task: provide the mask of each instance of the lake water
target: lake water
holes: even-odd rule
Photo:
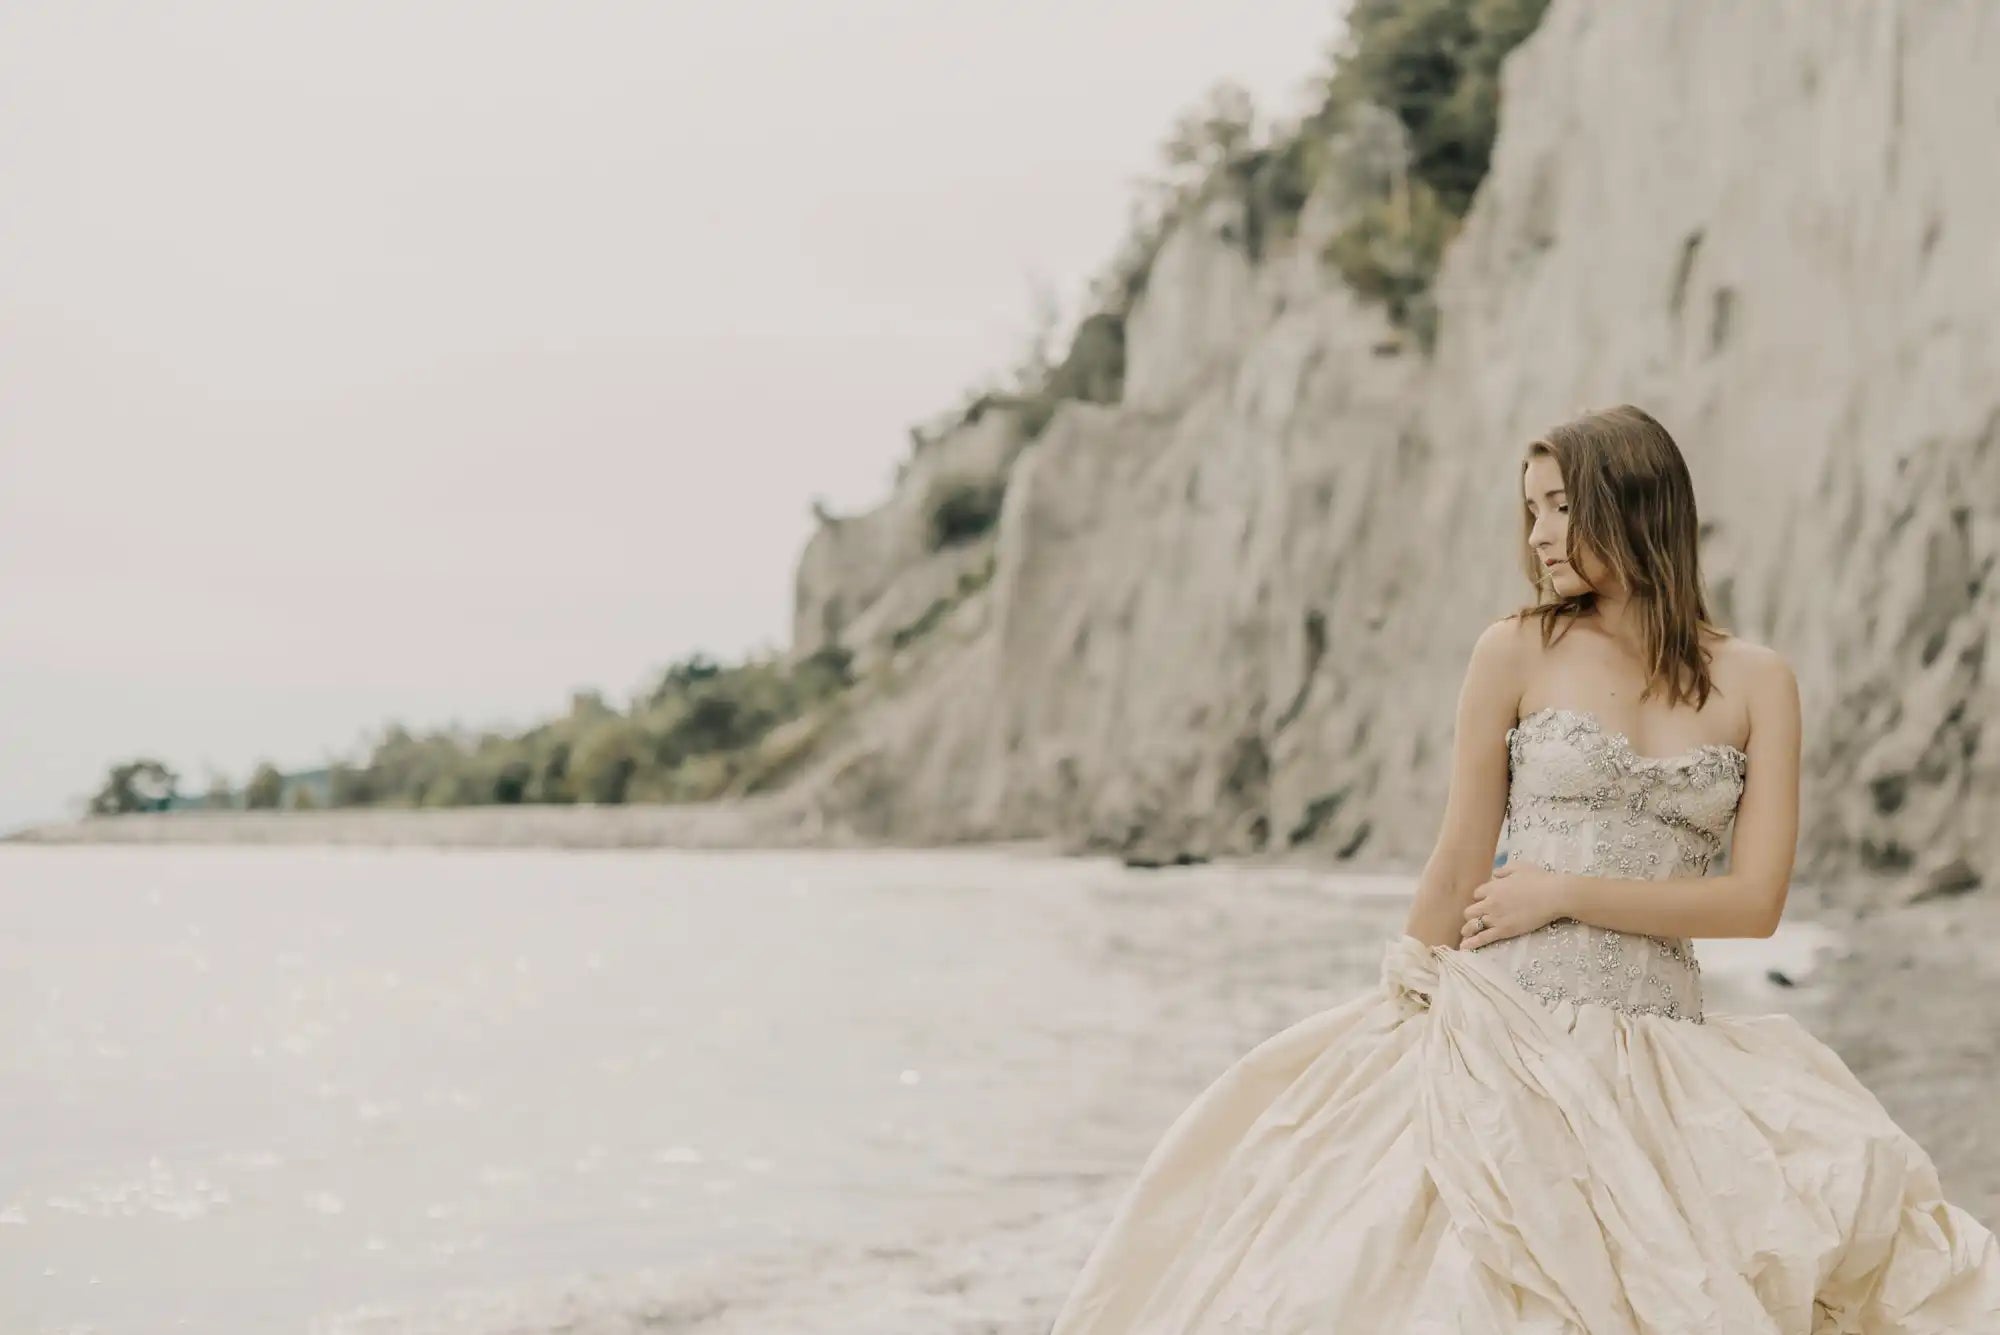
[[[288,847],[0,847],[0,1135],[0,1329],[9,1332],[520,1330],[530,1294],[576,1292],[582,1277],[671,1276],[680,1268],[883,1239],[941,1236],[1095,1197],[1124,1180],[1165,1122],[1235,1054],[1374,977],[1382,941],[1402,923],[1409,880],[1239,868],[1137,873],[1103,862],[1006,853],[724,853],[351,850]]]

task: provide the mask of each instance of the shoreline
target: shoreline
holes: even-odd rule
[[[994,836],[930,843],[864,834],[846,825],[826,821],[813,811],[766,797],[700,804],[538,805],[261,811],[184,811],[87,817],[32,825],[0,835],[0,847],[171,845],[585,850],[650,849],[665,851],[1004,851],[1106,860],[1137,870],[1172,872],[1207,866],[1255,871],[1298,870],[1337,876],[1416,876],[1419,862],[1364,854],[1337,861],[1324,849],[1290,848],[1256,854],[1182,858],[1153,844],[1127,851],[1079,848],[1051,835]]]
[[[824,825],[810,813],[761,800],[726,803],[675,805],[530,805],[435,808],[342,808],[318,810],[154,812],[92,817],[34,825],[0,836],[0,844],[43,845],[217,844],[550,848],[773,849],[871,846],[848,831]]]
[[[1033,1329],[1052,1312],[1141,1159],[1191,1090],[1263,1036],[1367,987],[1380,941],[1373,925],[1401,922],[1390,881],[1413,881],[1418,869],[1293,852],[1180,867],[1107,883],[1100,931],[1106,967],[1140,970],[1160,999],[1155,1018],[1129,1035],[1132,1064],[1113,1093],[1127,1126],[1114,1170],[1051,1178],[1038,1207],[902,1226],[844,1244],[719,1257],[662,1273],[578,1276],[416,1311],[356,1309],[321,1326],[328,1335],[384,1335],[393,1328],[484,1335],[500,1330],[632,1335],[659,1320],[700,1335],[740,1335],[809,1321],[827,1332],[908,1335],[935,1329]],[[2000,1222],[2000,1159],[1982,1132],[1979,1111],[2000,1100],[2000,1010],[1985,1002],[2000,985],[2000,905],[1979,894],[1903,906],[1894,877],[1802,882],[1781,938],[1701,943],[1713,1010],[1790,1013],[1829,1045],[1938,1165],[1947,1198],[1985,1223]],[[1116,854],[1066,851],[1047,841],[993,841],[921,848],[843,836],[814,838],[785,812],[747,803],[728,807],[495,808],[395,811],[164,813],[69,822],[6,837],[12,845],[223,844],[565,849],[612,848],[1039,853],[1118,862]]]

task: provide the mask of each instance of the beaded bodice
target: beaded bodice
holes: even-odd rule
[[[1704,875],[1725,844],[1744,786],[1747,756],[1735,747],[1709,743],[1670,758],[1639,755],[1624,735],[1607,730],[1588,712],[1549,707],[1524,716],[1507,735],[1510,781],[1503,846],[1509,863],[1527,863],[1565,873],[1648,880]],[[1700,968],[1688,939],[1635,936],[1563,919],[1528,934],[1492,943],[1476,953],[1508,969],[1517,983],[1549,1004],[1564,1000],[1701,1022]]]

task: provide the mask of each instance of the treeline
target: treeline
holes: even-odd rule
[[[287,774],[263,763],[240,789],[214,782],[199,798],[179,793],[179,776],[155,759],[128,761],[114,767],[88,807],[93,814],[207,808],[272,809],[701,801],[759,791],[792,773],[831,723],[852,680],[846,651],[829,648],[793,664],[772,656],[729,667],[699,654],[673,664],[624,708],[613,707],[596,691],[576,692],[566,714],[517,734],[452,728],[421,732],[391,725],[363,759],[342,760],[307,775]]]

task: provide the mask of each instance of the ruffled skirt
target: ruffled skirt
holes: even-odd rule
[[[1565,1001],[1543,1004],[1473,952],[1427,947],[1406,935],[1388,945],[1379,988],[1278,1032],[1237,1061],[1188,1106],[1152,1151],[1075,1282],[1050,1335],[1309,1335],[1524,1332],[1570,1335],[1982,1335],[2000,1332],[2000,1244],[1982,1224],[1943,1199],[1934,1164],[1833,1052],[1787,1015],[1708,1016],[1704,1024]]]

